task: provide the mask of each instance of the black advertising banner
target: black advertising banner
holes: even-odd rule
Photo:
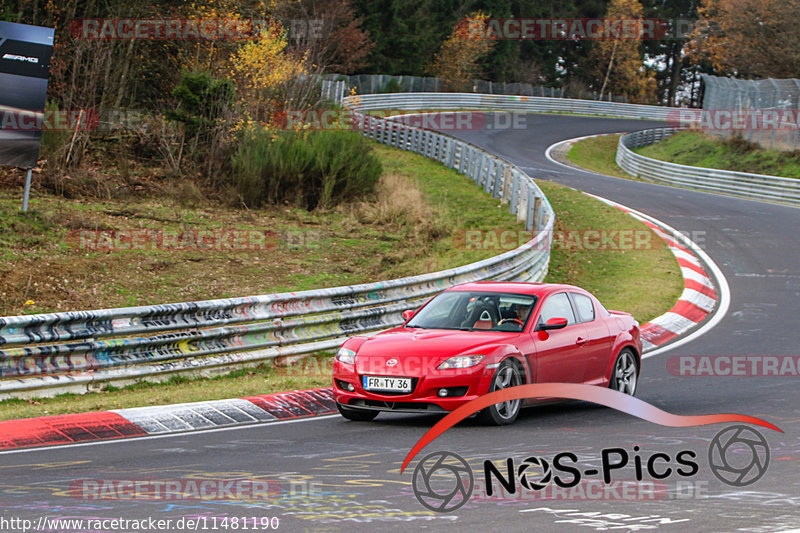
[[[47,88],[54,37],[54,29],[48,28],[4,22],[0,22],[0,165],[28,168],[36,167],[41,139],[41,119],[45,107]]]

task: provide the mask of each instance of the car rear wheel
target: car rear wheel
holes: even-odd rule
[[[635,356],[630,349],[623,349],[618,356],[613,367],[609,387],[615,390],[632,396],[635,395],[638,382],[638,378],[639,370],[637,360]]]
[[[378,411],[349,408],[337,403],[337,408],[342,416],[349,420],[356,421],[372,421],[379,413]]]
[[[478,415],[478,420],[483,423],[501,426],[513,423],[516,419],[519,413],[521,405],[521,400],[517,399],[498,403],[490,406],[481,411]],[[492,392],[523,384],[523,380],[521,372],[513,362],[507,359],[497,369],[492,380],[489,392]]]

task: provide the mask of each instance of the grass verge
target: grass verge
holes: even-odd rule
[[[608,175],[630,179],[635,179],[617,165],[615,159],[618,141],[621,134],[614,134],[583,139],[574,143],[567,154],[568,159],[575,164],[588,170]]]
[[[737,137],[721,138],[694,131],[687,131],[678,133],[662,141],[634,150],[639,154],[656,159],[686,165],[794,178],[800,178],[800,151],[788,152],[764,149],[758,145]]]

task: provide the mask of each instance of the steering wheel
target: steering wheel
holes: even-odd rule
[[[498,325],[502,325],[505,322],[514,322],[518,324],[520,328],[524,328],[524,322],[516,318],[503,318],[505,319],[501,319],[498,323]]]

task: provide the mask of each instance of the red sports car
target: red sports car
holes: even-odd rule
[[[492,391],[527,383],[568,382],[606,386],[631,395],[635,394],[640,368],[642,346],[638,324],[629,313],[609,311],[587,291],[571,285],[504,282],[475,282],[455,286],[436,295],[416,311],[404,311],[406,323],[371,337],[354,337],[347,340],[336,354],[333,370],[333,390],[340,413],[347,419],[362,421],[372,420],[381,411],[428,413],[449,412],[471,400]],[[517,400],[493,405],[478,414],[485,423],[504,425],[515,421],[524,402]]]

